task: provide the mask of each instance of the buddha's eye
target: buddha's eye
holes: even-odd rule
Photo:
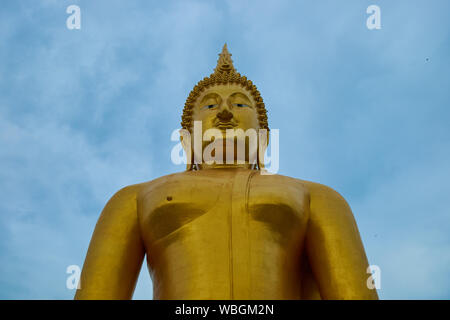
[[[206,105],[201,108],[203,109],[211,109],[217,106],[217,104],[209,104],[211,105]]]
[[[240,108],[245,107],[249,107],[249,106],[245,104],[237,103],[238,104],[233,104],[236,106]]]

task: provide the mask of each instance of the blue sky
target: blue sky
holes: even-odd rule
[[[194,85],[212,72],[223,43],[227,43],[237,69],[255,82],[264,98],[268,111],[270,127],[280,129],[280,174],[323,183],[337,190],[347,199],[355,215],[370,263],[381,267],[381,299],[450,299],[450,211],[447,200],[450,193],[450,102],[449,23],[450,1],[383,1],[379,0],[311,1],[169,1],[4,0],[0,10],[0,229],[0,299],[71,299],[74,292],[66,288],[66,266],[74,264],[82,265],[95,223],[105,203],[119,188],[185,169],[170,162],[170,152],[175,143],[169,140],[172,130],[178,128],[185,99]],[[366,8],[373,3],[381,7],[381,30],[368,30]],[[66,9],[71,3],[81,7],[81,30],[68,30]],[[134,298],[152,298],[151,281],[144,268]]]

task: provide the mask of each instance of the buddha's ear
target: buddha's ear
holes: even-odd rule
[[[186,129],[181,129],[179,130],[180,136],[180,141],[182,145],[182,146],[186,153],[191,149],[191,138],[190,131]]]
[[[259,168],[264,171],[264,155],[269,143],[269,130],[267,129],[260,128],[258,131],[258,137],[257,160]]]
[[[269,143],[269,139],[270,133],[268,129],[261,128],[258,133],[259,137],[259,140],[260,146],[264,146],[264,150],[267,149]]]
[[[191,134],[190,136],[190,131],[186,129],[180,129],[179,134],[180,132],[180,141],[183,148],[186,154],[187,162],[187,170],[191,170],[193,161],[192,160],[192,156],[193,154],[191,144],[192,146]]]

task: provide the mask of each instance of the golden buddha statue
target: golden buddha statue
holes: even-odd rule
[[[203,161],[201,156],[207,147],[204,140],[198,147],[182,134],[182,142],[189,159],[186,171],[165,176],[149,182],[128,186],[117,192],[109,201],[102,212],[93,234],[81,275],[81,287],[76,291],[75,299],[131,299],[145,255],[153,284],[153,299],[377,299],[377,291],[367,287],[368,263],[355,221],[347,202],[335,191],[323,185],[276,174],[264,174],[263,160],[260,155],[262,150],[246,146],[244,155],[235,152],[231,160],[226,163]],[[222,134],[231,129],[269,129],[265,107],[259,92],[252,82],[237,73],[225,44],[213,74],[199,82],[190,93],[185,105],[181,124],[186,133],[193,133],[193,121],[201,124],[200,135],[212,129]],[[230,149],[218,153],[219,148],[210,153],[217,159],[225,159]],[[216,136],[215,139],[225,145],[231,141]],[[245,136],[242,141],[249,143],[249,139]]]

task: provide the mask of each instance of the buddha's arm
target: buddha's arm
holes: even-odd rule
[[[322,299],[378,299],[376,290],[372,290],[367,287],[367,280],[370,275],[366,273],[368,265],[367,259],[357,226],[350,208],[346,201],[335,191],[323,185],[312,183],[308,184],[310,191],[310,214],[306,238],[306,248],[308,257],[312,270],[317,282]]]
[[[136,198],[137,186],[129,186],[117,192],[108,202],[102,212],[95,228],[89,247],[81,275],[81,288],[76,291],[75,299],[131,299],[145,253],[138,226]]]

